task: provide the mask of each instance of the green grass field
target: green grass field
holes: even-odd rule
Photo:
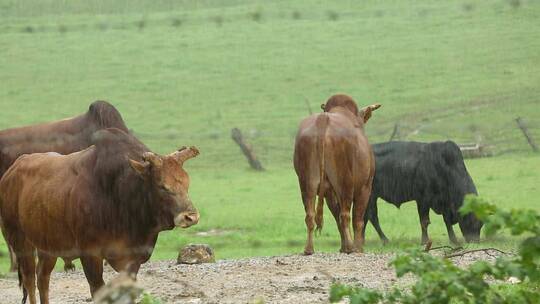
[[[298,122],[308,114],[307,103],[314,112],[332,93],[347,92],[361,104],[380,102],[383,106],[368,123],[367,132],[371,142],[386,141],[397,122],[401,139],[426,141],[452,139],[458,142],[482,141],[490,146],[496,157],[466,161],[481,195],[506,208],[523,207],[540,210],[540,155],[532,153],[514,121],[519,115],[525,119],[533,135],[540,142],[540,34],[538,27],[540,2],[519,0],[519,7],[504,1],[466,1],[442,3],[438,1],[332,1],[257,1],[237,0],[215,1],[58,1],[0,1],[0,129],[59,119],[83,113],[91,102],[98,99],[108,100],[118,108],[129,126],[155,152],[166,153],[182,145],[197,145],[202,154],[187,165],[192,181],[190,193],[202,216],[200,224],[187,230],[176,230],[161,234],[153,259],[175,259],[179,247],[190,242],[204,242],[214,246],[218,258],[300,253],[305,241],[304,214],[292,161],[293,142]],[[415,203],[405,204],[400,210],[380,201],[379,212],[383,229],[393,244],[383,247],[369,226],[366,251],[392,251],[419,244],[420,230]],[[261,173],[251,171],[236,145],[229,139],[232,127],[242,128],[267,170]],[[333,219],[326,209],[324,234],[315,240],[315,250],[337,251],[339,238]],[[430,232],[436,243],[447,244],[447,238],[442,218],[432,214]],[[518,241],[504,234],[478,245],[512,249]],[[0,273],[8,268],[5,247],[0,243]],[[224,234],[216,236],[201,236],[196,233],[216,229]]]

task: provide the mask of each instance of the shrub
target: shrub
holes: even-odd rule
[[[417,281],[411,288],[410,292],[404,292],[395,287],[389,292],[385,293],[368,289],[336,284],[331,287],[330,302],[336,302],[348,296],[351,304],[370,303],[510,303],[540,303],[539,287],[540,281],[540,215],[536,211],[516,209],[504,211],[476,196],[466,197],[466,202],[459,212],[463,214],[474,212],[485,224],[484,229],[485,235],[490,236],[502,229],[508,228],[512,235],[527,235],[518,248],[518,254],[514,257],[498,257],[493,264],[483,261],[478,261],[463,269],[456,266],[446,258],[434,256],[419,250],[412,250],[397,256],[390,264],[394,266],[398,277],[402,277],[407,274],[411,274],[417,277]],[[496,284],[488,284],[487,277],[499,280],[506,280],[512,277],[522,282],[518,285]]]
[[[144,293],[142,298],[140,304],[161,304],[162,302],[160,300],[153,296],[147,293]]]

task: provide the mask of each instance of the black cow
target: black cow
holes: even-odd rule
[[[453,141],[425,143],[392,141],[373,145],[376,163],[376,168],[372,191],[365,217],[365,221],[370,220],[383,242],[388,242],[388,238],[384,234],[379,224],[376,201],[379,197],[399,208],[402,203],[416,200],[422,232],[422,245],[428,241],[427,227],[430,223],[428,210],[432,209],[435,213],[443,215],[449,238],[452,243],[458,243],[452,225],[458,223],[467,242],[478,241],[482,224],[472,213],[461,217],[458,210],[462,206],[465,194],[477,194],[476,187],[465,166],[461,152],[458,146]]]

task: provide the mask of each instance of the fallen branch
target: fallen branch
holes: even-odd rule
[[[449,249],[451,253],[452,252],[455,252],[464,248],[462,247],[453,247],[446,245],[443,246],[433,247],[427,250],[428,251],[432,251],[440,249]]]
[[[527,140],[529,144],[534,152],[539,152],[539,149],[533,138],[529,132],[529,131],[525,123],[521,117],[519,117],[515,119],[524,136]]]
[[[327,271],[321,268],[317,268],[317,272],[321,274],[329,280],[333,282],[336,281],[334,277],[335,276],[333,276]]]
[[[393,141],[395,137],[396,138],[399,139],[398,132],[398,127],[399,129],[398,123],[395,123],[392,134],[391,135],[388,141]]]
[[[489,254],[489,251],[495,251],[505,255],[514,255],[514,254],[506,252],[503,251],[495,248],[482,248],[480,249],[467,250],[465,251],[459,252],[445,255],[444,257],[447,258],[451,258],[461,256],[463,256],[470,253],[479,252],[483,252],[493,257],[495,257],[493,255]]]
[[[305,96],[303,96],[304,98],[305,103],[308,111],[310,116],[311,114],[312,116],[313,112],[311,108],[309,99]]]

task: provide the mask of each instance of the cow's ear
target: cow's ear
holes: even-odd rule
[[[368,106],[361,109],[359,113],[360,118],[362,118],[364,123],[368,123],[367,122],[370,118],[372,114],[372,112],[381,107],[381,105],[379,104],[374,104],[369,106]]]
[[[161,168],[163,163],[163,162],[160,156],[152,152],[144,152],[142,156],[142,159],[146,162],[150,163],[153,167],[157,168]]]
[[[145,175],[148,171],[149,163],[147,162],[140,162],[130,159],[129,160],[130,166],[140,175]]]

